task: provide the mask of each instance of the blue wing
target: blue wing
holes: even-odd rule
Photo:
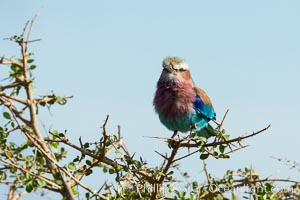
[[[202,116],[207,119],[207,121],[211,120],[212,119],[216,119],[216,115],[211,102],[209,98],[205,92],[199,88],[194,88],[195,94],[196,92],[196,97],[194,102],[193,103],[195,109],[197,113],[201,115]]]
[[[194,118],[193,117],[193,122],[197,127],[195,131],[196,132],[198,136],[200,136],[208,138],[217,134],[213,127],[212,127],[207,123],[212,119],[216,119],[216,114],[209,98],[205,92],[201,89],[195,87],[194,89],[196,97],[194,102],[193,103],[194,108],[196,112]]]

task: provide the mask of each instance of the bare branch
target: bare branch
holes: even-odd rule
[[[237,142],[239,142],[247,138],[252,137],[261,133],[265,131],[271,127],[271,125],[268,125],[267,127],[260,130],[256,132],[254,132],[251,134],[245,136],[241,136],[230,140],[217,142],[208,143],[203,145],[203,147],[218,146],[216,145],[227,144]],[[194,144],[186,143],[182,143],[181,142],[180,147],[199,147],[199,144],[198,143]]]
[[[32,31],[32,29],[34,25],[35,21],[39,15],[39,13],[36,13],[34,17],[33,18],[30,23],[30,27],[28,32],[27,37],[25,44],[25,52],[27,52],[28,48],[28,44],[30,40],[30,36]]]
[[[111,166],[115,167],[117,163],[116,162],[112,160],[107,157],[103,157],[98,155],[96,155],[93,153],[84,148],[79,147],[72,143],[66,138],[60,138],[60,140],[56,141],[58,140],[45,139],[45,141],[52,142],[61,142],[79,151],[84,154],[93,158],[99,160],[104,163]]]
[[[166,160],[168,160],[168,158],[159,152],[157,151],[154,152],[156,153],[162,157]]]
[[[28,126],[31,127],[31,125],[32,125],[30,121],[24,118],[22,114],[17,110],[16,109],[12,102],[8,101],[3,98],[0,97],[0,102],[12,112],[10,113],[13,113],[15,117],[19,119]]]
[[[174,160],[174,162],[176,162],[180,160],[188,157],[200,151],[201,150],[197,150],[193,152],[181,157]]]
[[[47,95],[49,96],[44,96],[43,98],[35,99],[36,104],[37,104],[41,105],[52,104],[56,101],[57,101],[56,97],[52,95]],[[73,98],[73,96],[63,96],[62,98],[64,99]]]
[[[3,91],[7,89],[14,88],[18,87],[18,86],[22,85],[22,83],[18,81],[16,81],[14,82],[4,86],[0,86],[0,91]]]
[[[0,64],[7,65],[16,65],[22,68],[23,67],[22,63],[16,62],[18,61],[11,60],[7,60],[3,57],[1,57],[0,62]]]
[[[8,95],[5,93],[0,91],[0,98],[2,96],[7,98],[8,99],[15,101],[24,105],[27,105],[27,101],[23,99],[16,97],[17,96]]]
[[[211,184],[211,181],[210,176],[207,169],[207,166],[204,160],[203,162],[203,166],[206,177],[209,185]]]
[[[224,115],[222,120],[218,128],[219,132],[220,131],[222,127],[226,117],[227,117],[227,115],[229,111],[229,110],[228,108]]]

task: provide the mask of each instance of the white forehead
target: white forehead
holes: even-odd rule
[[[182,69],[187,70],[189,69],[188,64],[186,62],[182,62],[182,63],[177,64],[178,69]],[[176,65],[173,67],[176,68]]]
[[[171,65],[174,67],[172,68],[179,69],[183,69],[187,70],[189,67],[188,68],[188,63],[183,59],[179,57],[168,57],[164,59],[163,63],[163,67],[166,66]]]

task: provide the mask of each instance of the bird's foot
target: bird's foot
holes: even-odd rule
[[[175,139],[174,141],[174,137],[177,135],[178,131],[174,131],[174,132],[171,138],[170,139],[169,138],[167,142],[168,144],[169,149],[170,148],[174,148],[175,147],[177,142],[176,141]]]
[[[175,148],[177,144],[177,141],[173,140],[169,140],[168,143],[168,147],[171,149]]]

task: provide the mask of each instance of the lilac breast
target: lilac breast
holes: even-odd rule
[[[195,99],[195,94],[193,90],[193,85],[191,81],[181,81],[183,82],[176,81],[164,81],[160,80],[157,84],[157,90],[155,95],[153,104],[157,113],[161,116],[165,118],[174,119],[188,115],[193,111],[193,102]]]

